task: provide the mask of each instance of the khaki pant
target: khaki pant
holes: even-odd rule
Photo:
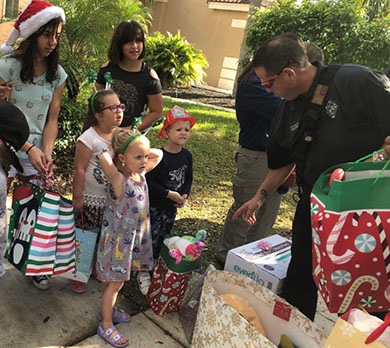
[[[238,145],[234,153],[234,158],[237,165],[237,169],[232,179],[233,187],[233,194],[234,202],[228,212],[218,243],[216,256],[222,262],[226,261],[227,252],[231,249],[263,238],[268,236],[277,216],[281,200],[281,194],[275,191],[265,202],[261,208],[256,212],[256,223],[250,226],[240,218],[232,221],[232,217],[239,207],[252,198],[265,178],[268,171],[266,152],[261,151],[257,151],[246,149]]]

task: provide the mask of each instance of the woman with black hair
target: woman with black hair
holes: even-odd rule
[[[64,10],[45,1],[32,0],[25,7],[19,15],[8,37],[6,44],[1,46],[4,56],[0,61],[0,98],[7,100],[22,110],[26,117],[30,130],[29,138],[20,149],[17,154],[19,161],[23,168],[23,176],[15,167],[11,167],[9,178],[17,177],[24,182],[28,182],[39,173],[51,173],[53,165],[52,152],[58,131],[58,117],[62,95],[67,75],[63,69],[58,63],[59,59],[59,41],[65,20]],[[40,289],[46,289],[51,285],[47,276],[32,277],[33,284]],[[13,53],[11,45],[19,35],[24,39]]]

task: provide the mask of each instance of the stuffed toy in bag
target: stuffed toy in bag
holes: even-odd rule
[[[203,241],[206,238],[207,234],[205,230],[201,230],[196,233],[196,236],[185,235],[180,237],[176,236],[171,237],[164,240],[164,244],[168,247],[170,256],[176,260],[175,263],[178,264],[183,261],[193,261],[198,259],[201,255],[202,250],[205,244]]]

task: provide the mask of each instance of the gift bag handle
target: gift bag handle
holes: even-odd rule
[[[356,164],[361,162],[371,157],[376,156],[385,150],[386,149],[380,149],[359,159],[354,162]],[[387,160],[384,166],[379,173],[375,179],[373,183],[374,184],[377,182],[382,175],[385,170],[386,170],[390,163],[390,159],[388,160]]]
[[[359,163],[371,157],[377,156],[378,155],[384,151],[385,150],[384,148],[379,150],[378,150],[371,153],[355,161],[354,163]]]
[[[369,344],[373,342],[379,338],[390,324],[390,312],[388,313],[387,313],[384,319],[384,322],[369,335],[365,341],[365,344]]]
[[[40,188],[49,191],[54,191],[59,192],[59,188],[54,179],[54,174],[43,173],[34,177],[31,181]]]

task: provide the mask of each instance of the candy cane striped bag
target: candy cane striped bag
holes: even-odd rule
[[[331,313],[344,313],[353,306],[361,304],[368,312],[380,312],[390,310],[390,170],[385,169],[389,163],[381,162],[363,162],[361,163],[346,163],[332,167],[323,173],[314,185],[311,196],[311,210],[313,246],[313,276],[319,290]]]
[[[75,233],[74,212],[72,202],[60,196],[59,213],[56,247],[56,254],[54,267],[53,276],[60,275],[75,269]]]

